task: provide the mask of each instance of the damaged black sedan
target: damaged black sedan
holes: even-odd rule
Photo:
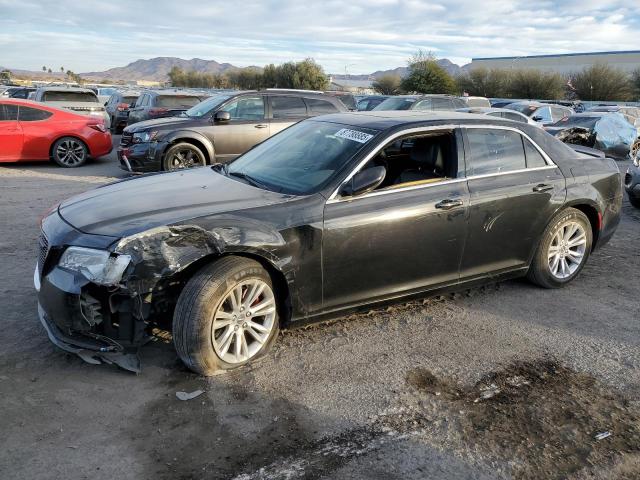
[[[43,217],[40,250],[34,280],[38,293],[40,318],[54,344],[91,362],[107,361],[138,371],[137,348],[150,339],[155,328],[171,330],[178,355],[194,371],[207,375],[246,364],[269,350],[282,326],[326,318],[371,305],[447,289],[466,288],[485,281],[523,276],[546,288],[562,287],[577,276],[593,250],[609,241],[619,223],[622,198],[621,176],[613,159],[579,154],[540,129],[529,125],[466,114],[380,111],[329,115],[300,122],[253,148],[232,163],[148,176],[109,184],[64,201]]]

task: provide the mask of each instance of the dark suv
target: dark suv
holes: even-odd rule
[[[148,91],[141,93],[133,107],[129,111],[127,126],[141,121],[158,118],[176,116],[206,99],[207,95],[174,90]]]
[[[111,130],[115,133],[120,133],[127,124],[130,109],[135,103],[140,94],[139,92],[129,91],[117,92],[111,95],[111,96],[105,105],[106,110],[110,117],[111,121]]]
[[[343,103],[334,96],[308,91],[265,91],[248,91],[218,94],[184,112],[181,116],[144,122],[125,128],[117,155],[122,168],[130,171],[143,172],[170,170],[214,163],[228,163],[257,144],[302,119],[318,115],[348,111]]]

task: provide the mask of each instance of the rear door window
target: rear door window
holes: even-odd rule
[[[330,102],[326,100],[317,99],[313,98],[306,98],[305,101],[311,115],[320,115],[325,114],[336,113],[340,111]],[[360,104],[357,106],[360,107]]]
[[[521,134],[509,130],[495,129],[467,129],[467,136],[470,152],[470,163],[467,167],[467,176],[495,174],[524,169],[527,167]]]
[[[526,156],[526,164],[527,168],[531,168],[542,167],[547,165],[545,159],[534,145],[526,138],[522,138],[524,145],[525,152]]]
[[[20,106],[18,114],[18,120],[21,122],[25,122],[38,121],[45,120],[53,115],[51,112],[30,107]]]
[[[306,105],[305,104],[301,97],[273,96],[275,97],[271,97],[271,103],[272,115],[274,119],[281,118],[303,117],[307,115]]]
[[[453,105],[450,99],[444,98],[434,98],[433,101],[433,110],[448,111],[453,110]]]
[[[10,104],[0,104],[0,121],[17,121],[18,117],[18,106]]]
[[[510,120],[526,123],[526,118],[516,113],[508,112],[502,112],[503,117]]]

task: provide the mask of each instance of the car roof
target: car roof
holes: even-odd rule
[[[54,86],[47,87],[38,87],[38,91],[48,92],[49,91],[55,91],[74,92],[95,93],[93,90],[86,88],[76,87]]]
[[[149,90],[140,93],[149,93],[159,95],[171,95],[188,96],[192,96],[199,97],[203,96],[203,93],[189,91],[179,90]]]
[[[513,122],[495,117],[480,116],[476,114],[446,111],[436,111],[438,112],[408,110],[404,111],[384,110],[378,111],[375,110],[371,111],[338,113],[314,117],[310,120],[323,121],[379,130],[384,130],[398,126],[405,125],[432,123],[435,125],[448,122],[459,123],[480,123],[513,126]]]

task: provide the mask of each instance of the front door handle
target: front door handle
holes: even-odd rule
[[[268,125],[264,124],[257,124],[259,125],[255,125],[255,128],[261,129],[263,128],[267,128]]]
[[[543,192],[555,189],[553,185],[545,184],[539,184],[534,187],[533,186],[533,191],[536,192]]]
[[[439,209],[448,210],[456,207],[463,206],[463,201],[460,199],[446,199],[441,201],[435,205],[435,208]]]

